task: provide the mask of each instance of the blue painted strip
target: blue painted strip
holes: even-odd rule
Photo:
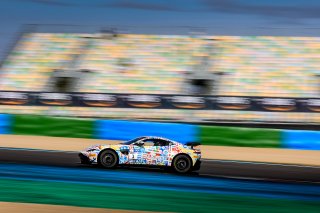
[[[285,148],[295,149],[310,150],[320,150],[320,131],[313,131],[293,130],[286,130],[282,131],[282,146]]]
[[[0,114],[0,134],[10,134],[11,132],[12,116],[7,114]]]
[[[129,140],[141,136],[156,136],[168,138],[180,142],[184,143],[189,142],[193,142],[197,141],[198,127],[194,125],[184,124],[167,123],[145,122],[126,121],[114,120],[97,120],[95,123],[95,134],[98,139],[121,140]]]
[[[272,183],[253,181],[229,180],[222,179],[204,178],[185,176],[180,176],[169,174],[159,174],[143,172],[114,171],[110,170],[100,170],[92,168],[69,168],[27,165],[7,164],[0,164],[0,178],[5,179],[32,180],[39,181],[62,182],[101,186],[108,187],[114,187],[137,188],[161,190],[169,190],[189,192],[198,192],[216,194],[227,194],[276,198],[312,200],[320,201],[320,186],[316,185]]]

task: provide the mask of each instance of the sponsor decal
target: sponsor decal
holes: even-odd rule
[[[178,109],[201,110],[232,110],[255,111],[294,112],[320,112],[320,98],[297,98],[257,97],[207,96],[168,95],[140,94],[116,94],[94,93],[64,93],[42,92],[7,91],[0,91],[0,105],[18,105],[41,106],[49,106],[102,107],[125,108]],[[211,121],[216,120],[213,119],[208,118],[202,120]],[[145,114],[144,118],[150,118],[150,115]]]
[[[126,146],[120,146],[120,152],[125,155],[129,155],[128,154],[130,150],[130,147],[125,145]]]
[[[97,107],[113,107],[117,105],[117,98],[115,95],[105,94],[99,94],[85,93],[78,96],[81,101],[82,104],[86,106]]]
[[[269,111],[280,111],[278,112],[294,111],[296,108],[296,102],[294,99],[284,98],[263,98],[259,100],[262,108]]]
[[[39,93],[38,98],[39,103],[44,105],[59,106],[63,106],[72,105],[73,103],[72,95],[67,93]]]
[[[205,97],[189,96],[174,96],[172,97],[171,98],[171,104],[177,108],[188,109],[202,109],[206,107],[206,102],[204,98]]]
[[[305,105],[307,108],[309,110],[313,112],[320,112],[320,99],[306,99],[305,101]]]
[[[124,96],[124,98],[128,106],[139,108],[156,108],[161,106],[161,99],[159,96],[155,95],[126,95],[128,96]]]
[[[30,100],[28,94],[23,92],[12,92],[6,91],[8,92],[2,91],[4,92],[0,92],[0,104],[7,105],[24,105],[28,104],[29,100]]]
[[[249,98],[243,97],[217,97],[216,99],[216,103],[219,108],[225,110],[246,110],[250,108],[251,106],[251,102]]]

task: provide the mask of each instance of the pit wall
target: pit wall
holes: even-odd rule
[[[283,148],[309,150],[320,150],[320,131],[288,130],[282,130],[255,128],[244,128],[182,124],[149,122],[110,120],[101,120],[72,118],[24,115],[14,115],[0,114],[0,134],[32,135],[79,138],[88,138],[112,140],[128,140],[140,136],[148,135],[164,137],[183,142],[200,142],[204,145],[227,146],[249,147],[268,148]]]

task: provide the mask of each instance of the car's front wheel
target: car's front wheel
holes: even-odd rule
[[[98,163],[100,165],[106,168],[113,168],[117,167],[118,163],[118,156],[116,152],[112,150],[104,150],[99,154]]]
[[[173,160],[172,166],[175,172],[180,173],[187,173],[191,171],[192,167],[192,160],[186,155],[177,155]]]

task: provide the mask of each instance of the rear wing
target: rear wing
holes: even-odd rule
[[[194,147],[202,144],[199,142],[188,142],[184,145],[191,146],[192,150],[193,148]]]

